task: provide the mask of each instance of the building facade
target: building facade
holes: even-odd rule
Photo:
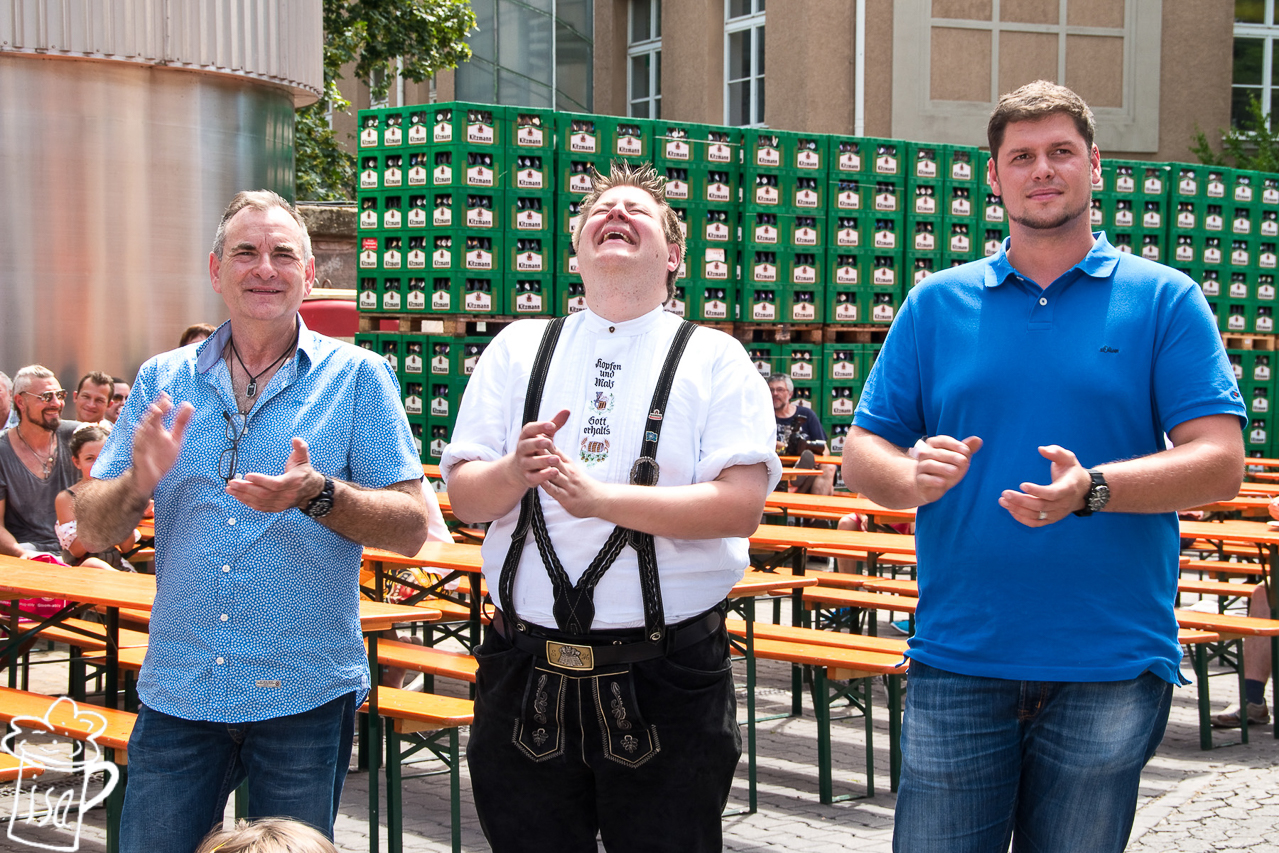
[[[1082,94],[1096,112],[1103,155],[1131,159],[1190,160],[1189,147],[1198,129],[1213,137],[1241,114],[1249,94],[1271,103],[1274,42],[1279,39],[1273,0],[1242,0],[1235,4],[1149,0],[677,0],[473,0],[479,26],[470,39],[476,58],[428,83],[395,86],[388,105],[458,99],[699,122],[983,146],[985,121],[999,95],[1033,79],[1059,80]],[[351,85],[352,113],[334,119],[344,138],[354,131],[354,110],[369,106],[367,87]]]

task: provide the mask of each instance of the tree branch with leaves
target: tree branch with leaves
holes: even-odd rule
[[[374,101],[386,98],[399,61],[399,73],[406,79],[419,83],[443,68],[451,68],[470,58],[471,52],[464,39],[477,22],[468,0],[324,0],[323,95],[317,103],[295,111],[296,198],[304,200],[346,200],[355,198],[355,156],[347,152],[327,121],[328,110],[343,111],[351,105],[338,88],[343,66],[354,64],[353,75],[356,80],[371,81],[371,95]],[[388,72],[375,79],[377,69]]]
[[[1201,164],[1268,172],[1279,172],[1279,135],[1272,128],[1269,115],[1263,112],[1260,99],[1255,95],[1250,97],[1246,115],[1237,126],[1221,131],[1221,152],[1214,150],[1206,134],[1197,128],[1194,142],[1190,147],[1190,152],[1195,155]]]

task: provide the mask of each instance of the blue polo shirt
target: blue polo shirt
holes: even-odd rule
[[[1178,526],[1176,514],[1099,513],[1038,528],[1024,527],[997,503],[1002,490],[1051,481],[1050,464],[1036,448],[1054,443],[1073,451],[1085,468],[1164,450],[1164,433],[1190,419],[1225,413],[1246,422],[1245,409],[1210,310],[1194,281],[1176,270],[1115,250],[1100,233],[1087,257],[1045,289],[1017,274],[1003,249],[993,257],[937,273],[910,293],[868,378],[853,423],[905,448],[931,434],[984,439],[966,477],[939,500],[919,509],[917,523],[919,606],[909,656],[953,673],[1020,680],[1105,681],[1132,679],[1147,670],[1178,684],[1181,654],[1173,608],[1178,572]]]
[[[155,490],[157,594],[150,624],[150,642],[137,686],[145,705],[175,717],[228,723],[264,720],[307,711],[353,691],[362,697],[370,682],[358,618],[361,547],[294,509],[276,513],[257,512],[228,494],[218,464],[229,445],[226,416],[237,408],[223,352],[231,327],[226,323],[206,341],[157,356],[142,366],[126,406],[93,469],[94,477],[113,480],[130,467],[132,437],[140,417],[162,390],[177,404],[188,401],[195,407],[178,460]],[[298,350],[258,393],[238,448],[237,473],[283,474],[294,435],[307,441],[312,466],[327,475],[373,489],[422,477],[394,375],[385,361],[363,349],[310,332],[300,319]]]

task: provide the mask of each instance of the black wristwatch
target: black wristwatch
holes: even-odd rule
[[[332,511],[334,500],[334,481],[326,475],[324,479],[324,484],[318,495],[312,499],[302,510],[307,516],[317,519],[327,516]]]
[[[1074,511],[1075,516],[1085,517],[1100,511],[1106,506],[1110,498],[1110,490],[1103,474],[1092,468],[1089,472],[1091,484],[1085,496],[1084,508]]]

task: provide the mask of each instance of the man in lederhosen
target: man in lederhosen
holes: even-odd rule
[[[748,563],[747,540],[780,473],[769,393],[741,345],[721,332],[693,327],[663,310],[683,255],[684,239],[655,170],[615,163],[609,176],[596,176],[574,235],[588,308],[564,321],[528,320],[505,328],[484,352],[463,401],[454,437],[441,463],[454,512],[461,520],[494,522],[484,543],[484,573],[497,610],[480,648],[475,715],[467,753],[480,822],[494,851],[595,852],[597,831],[609,851],[719,851],[720,819],[741,749],[721,603]]]

